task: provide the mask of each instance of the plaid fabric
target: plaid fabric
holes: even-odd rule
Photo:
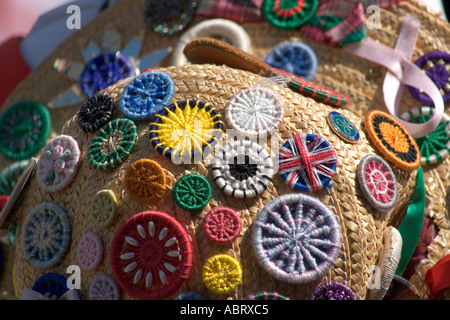
[[[200,0],[196,13],[197,16],[212,18],[222,18],[232,20],[238,22],[263,22],[264,20],[261,13],[261,7],[264,0]]]

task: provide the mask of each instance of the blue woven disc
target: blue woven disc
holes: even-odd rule
[[[270,275],[279,280],[292,284],[306,284],[317,280],[324,276],[338,256],[341,242],[341,232],[339,224],[332,211],[324,204],[314,197],[299,193],[297,194],[285,194],[268,203],[260,212],[254,224],[253,231],[253,246],[258,262]]]
[[[124,55],[119,52],[111,52],[109,53],[100,54],[87,63],[80,77],[80,85],[85,94],[89,97],[102,90],[121,80],[131,76],[134,74],[134,70],[133,63]]]
[[[33,285],[32,290],[40,293],[49,299],[55,296],[57,300],[66,293],[69,289],[67,286],[67,279],[63,275],[56,273],[46,273],[37,279]]]
[[[71,227],[69,218],[63,209],[53,203],[45,202],[37,205],[29,212],[25,221],[22,227],[22,239],[24,254],[27,260],[36,267],[41,268],[49,268],[58,264],[65,255],[69,248],[71,239]]]
[[[283,70],[291,74],[293,74],[299,77],[303,77],[309,81],[313,80],[317,70],[318,62],[317,57],[313,50],[308,45],[298,42],[289,42],[287,43],[281,44],[272,49],[265,58],[266,63],[275,68]]]
[[[172,78],[168,75],[166,73],[154,71],[155,72],[146,72],[136,77],[125,87],[119,100],[120,109],[124,116],[132,120],[146,120],[152,118],[155,114],[159,112],[170,103],[174,94],[174,84]]]

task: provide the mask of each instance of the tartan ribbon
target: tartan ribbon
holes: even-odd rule
[[[301,177],[309,190],[314,192],[324,187],[320,177],[325,177],[331,179],[334,175],[334,171],[329,166],[336,163],[336,154],[333,148],[325,143],[325,141],[322,137],[318,136],[308,144],[306,140],[309,137],[305,134],[299,134],[294,136],[289,142],[289,147],[281,147],[279,159],[279,173],[283,174],[287,173],[286,182],[289,186],[294,186]]]
[[[208,18],[220,18],[232,20],[238,22],[263,22],[261,11],[263,0],[200,0],[195,15]]]

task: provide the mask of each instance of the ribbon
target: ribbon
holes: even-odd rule
[[[33,290],[29,287],[25,287],[23,293],[22,300],[80,300],[79,294],[77,290],[75,289],[69,289],[59,298],[54,297],[56,296],[50,297],[48,295],[44,295],[41,293]]]
[[[444,104],[442,96],[434,83],[420,68],[410,61],[413,49],[416,41],[419,25],[410,17],[405,17],[397,43],[394,49],[370,39],[365,39],[359,43],[350,44],[343,46],[343,50],[382,66],[388,70],[383,86],[384,98],[387,110],[395,119],[401,123],[414,138],[420,138],[425,136],[434,131],[441,121],[444,111]],[[415,88],[420,87],[433,101],[435,109],[432,118],[428,121],[424,123],[413,123],[407,122],[397,116],[397,115],[404,84]]]

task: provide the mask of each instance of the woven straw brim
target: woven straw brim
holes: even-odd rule
[[[243,282],[229,297],[239,300],[253,293],[266,290],[275,291],[295,299],[307,299],[318,282],[305,285],[291,285],[275,280],[259,266],[252,249],[251,234],[252,224],[261,209],[269,202],[280,195],[292,192],[279,176],[275,176],[268,189],[259,197],[240,201],[224,195],[216,188],[205,161],[198,165],[174,165],[170,160],[156,153],[150,145],[148,137],[149,122],[137,122],[139,135],[136,146],[129,159],[118,168],[108,173],[91,168],[87,159],[87,151],[95,133],[86,133],[77,126],[76,116],[69,120],[61,133],[73,136],[77,141],[82,152],[80,169],[75,179],[68,188],[56,194],[43,191],[35,176],[31,181],[28,194],[22,206],[22,213],[28,212],[38,203],[50,201],[64,208],[70,217],[72,225],[72,239],[69,251],[64,259],[57,267],[44,270],[36,269],[26,260],[22,251],[21,229],[18,236],[16,259],[18,274],[18,291],[20,296],[24,286],[29,286],[42,274],[50,271],[64,273],[69,265],[77,264],[76,250],[79,239],[88,231],[97,232],[102,238],[105,250],[103,262],[96,271],[81,273],[82,297],[86,298],[86,289],[94,277],[101,273],[111,274],[109,259],[109,248],[116,230],[128,217],[145,210],[157,210],[169,213],[185,225],[191,237],[195,254],[194,263],[188,280],[180,292],[193,290],[213,299],[224,299],[224,295],[216,295],[206,290],[202,281],[201,270],[206,259],[217,253],[225,253],[239,260],[243,270]],[[271,88],[278,92],[286,104],[286,114],[277,137],[280,144],[296,133],[310,133],[322,136],[333,146],[338,155],[338,168],[331,188],[313,194],[333,211],[340,224],[342,232],[342,243],[339,256],[334,265],[320,282],[329,281],[339,281],[348,285],[354,290],[360,300],[366,297],[368,281],[377,262],[379,252],[383,245],[383,233],[386,226],[394,220],[401,220],[414,189],[416,172],[406,172],[394,168],[400,195],[396,207],[385,216],[380,217],[379,212],[368,205],[355,183],[357,166],[362,156],[375,153],[363,131],[359,144],[349,144],[342,141],[331,131],[326,121],[326,116],[333,108],[316,102],[279,85],[272,85]],[[256,85],[263,77],[244,71],[208,65],[194,65],[159,69],[171,76],[175,84],[175,95],[172,101],[199,99],[209,102],[221,113],[230,97],[240,90]],[[167,185],[169,192],[156,206],[139,205],[123,192],[124,175],[131,162],[141,158],[154,159],[164,167],[169,178]],[[213,189],[213,195],[207,206],[199,213],[188,213],[174,204],[171,191],[175,182],[186,173],[197,173],[207,177]],[[201,222],[208,210],[220,205],[232,208],[240,215],[243,224],[240,237],[228,246],[214,245],[204,235]],[[92,196],[98,191],[105,188],[111,189],[116,195],[120,206],[118,218],[114,224],[107,228],[96,227],[91,221],[90,208]],[[124,87],[131,80],[126,80],[107,90],[117,102]],[[344,115],[359,126],[362,118],[347,110],[343,110]],[[115,118],[121,117],[116,103]],[[124,299],[130,298],[127,294],[123,294]]]
[[[127,43],[137,34],[144,31],[145,33],[141,56],[158,49],[176,46],[179,37],[166,37],[153,33],[146,28],[142,10],[146,0],[123,1],[123,2],[105,11],[62,44],[15,89],[3,106],[2,112],[15,103],[30,99],[46,104],[72,85],[73,81],[55,70],[53,64],[57,58],[64,58],[70,61],[83,62],[81,49],[87,47],[91,39],[101,44],[105,29],[111,27],[121,33],[123,43]],[[317,83],[350,97],[349,109],[362,116],[370,109],[384,109],[382,98],[382,86],[385,70],[373,64],[343,52],[338,48],[322,45],[305,39],[296,31],[279,30],[267,24],[255,23],[243,23],[242,25],[251,36],[254,55],[262,59],[275,46],[282,42],[290,40],[298,40],[306,43],[314,49],[319,59],[319,65],[315,79]],[[381,30],[369,30],[370,37],[393,47],[397,38],[402,17],[407,14],[417,17],[422,26],[413,56],[413,60],[427,52],[438,50],[449,52],[450,36],[448,24],[426,7],[416,1],[402,3],[388,10],[381,9]],[[443,255],[442,250],[438,250],[445,239],[449,240],[446,201],[447,186],[450,185],[449,160],[445,160],[442,164],[430,167],[424,167],[424,172],[428,195],[427,212],[432,213],[440,229],[440,235],[430,247],[430,260],[435,262]],[[53,125],[52,137],[59,135],[67,120],[73,117],[78,110],[79,105],[70,107],[51,110]],[[418,103],[405,92],[402,107],[408,109],[419,107]],[[378,254],[379,244],[374,250],[364,246],[364,252],[353,253],[361,258],[361,254],[372,256]],[[414,284],[421,290],[422,295],[427,296],[422,274]],[[399,214],[390,217],[392,225],[397,226],[405,214]],[[0,155],[0,164],[5,168],[11,161]],[[363,277],[354,275],[353,283],[359,283]],[[359,287],[359,297],[364,296],[363,289]],[[166,59],[161,65],[165,67],[170,59]],[[355,225],[350,224],[349,228],[358,229]],[[203,19],[195,19],[192,25]],[[26,282],[31,282],[32,275]],[[356,270],[359,266],[355,265]]]

